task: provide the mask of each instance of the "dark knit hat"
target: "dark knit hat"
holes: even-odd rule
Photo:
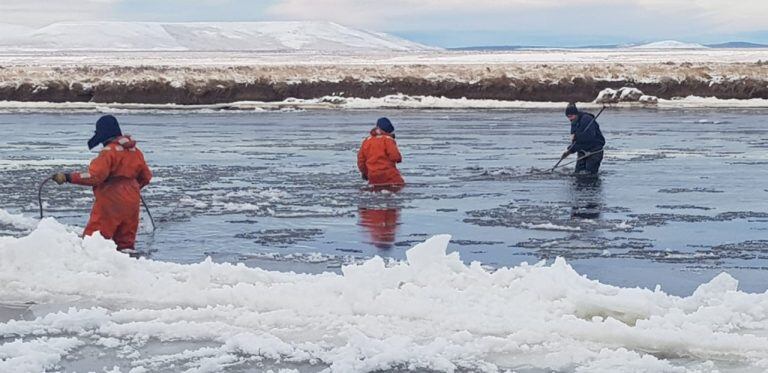
[[[95,134],[88,142],[89,149],[92,149],[98,145],[103,143],[115,137],[121,136],[122,133],[117,120],[113,115],[104,115],[97,121]]]
[[[566,116],[574,115],[578,115],[579,113],[579,111],[575,103],[569,103],[566,108],[565,113]]]
[[[396,130],[395,129],[393,125],[389,119],[385,117],[382,117],[377,120],[376,126],[383,131],[387,133],[392,133]]]

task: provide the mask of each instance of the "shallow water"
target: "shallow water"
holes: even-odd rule
[[[609,143],[599,180],[584,180],[569,175],[569,168],[557,173],[541,173],[553,165],[566,144],[568,126],[559,111],[434,111],[400,112],[329,111],[258,113],[126,113],[118,115],[126,132],[134,134],[157,176],[144,193],[158,226],[154,235],[145,220],[139,246],[152,259],[185,263],[198,262],[206,258],[286,271],[323,272],[376,255],[401,260],[406,249],[437,233],[453,234],[452,250],[460,251],[463,261],[479,261],[492,268],[563,256],[579,272],[609,285],[652,287],[659,283],[667,293],[686,294],[724,270],[739,280],[743,291],[762,292],[768,289],[768,216],[765,168],[768,163],[768,129],[762,123],[766,110],[693,111],[608,110],[599,121]],[[77,113],[0,114],[0,188],[3,209],[37,215],[37,182],[54,171],[83,168],[93,155],[84,150],[97,115]],[[370,193],[356,172],[355,152],[374,120],[380,115],[389,115],[397,125],[398,143],[405,158],[401,168],[409,185],[399,194]],[[48,185],[44,189],[46,214],[72,225],[86,224],[91,192],[81,187]],[[1,224],[1,232],[19,235],[22,230]]]

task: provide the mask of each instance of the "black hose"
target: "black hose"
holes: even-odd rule
[[[49,177],[40,183],[38,190],[38,201],[39,205],[40,219],[43,219],[44,214],[43,213],[43,209],[42,192],[43,188],[48,182],[53,180]]]
[[[44,215],[44,211],[42,198],[42,194],[43,188],[48,182],[52,180],[50,177],[43,180],[40,184],[38,190],[38,201],[39,205],[40,219],[43,219]],[[146,202],[142,196],[140,196],[140,200],[146,211],[150,219],[153,229],[153,233],[156,229],[156,225],[149,208]]]
[[[153,218],[149,208],[144,198],[140,195],[141,202],[143,205],[150,219],[151,223],[153,227],[153,232],[156,231],[156,227],[155,222]]]

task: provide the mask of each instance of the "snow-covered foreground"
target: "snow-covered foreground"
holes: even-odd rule
[[[464,265],[456,253],[445,253],[450,236],[436,236],[407,251],[407,261],[386,263],[378,256],[362,264],[344,267],[341,274],[304,275],[268,271],[209,261],[188,265],[133,259],[114,251],[112,244],[100,238],[81,238],[53,219],[45,219],[28,235],[18,238],[0,237],[0,298],[6,303],[36,302],[24,319],[0,322],[0,371],[29,372],[66,368],[73,371],[93,347],[100,351],[95,369],[127,372],[170,371],[210,372],[263,367],[300,368],[304,371],[361,372],[404,369],[444,371],[554,370],[584,372],[608,372],[763,371],[768,368],[768,295],[738,292],[736,279],[722,273],[687,297],[670,296],[663,291],[609,286],[580,276],[561,258],[550,264],[522,265],[489,272],[478,263]]]

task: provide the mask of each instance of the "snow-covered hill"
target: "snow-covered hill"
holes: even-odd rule
[[[183,23],[117,22],[65,22],[53,24],[37,30],[0,35],[0,50],[45,50],[68,51],[76,50],[113,51],[159,50],[174,51],[270,51],[355,52],[420,51],[434,48],[386,34],[350,28],[332,22],[259,22]]]
[[[687,43],[671,40],[665,40],[634,46],[631,48],[638,49],[706,49],[707,47],[703,45],[694,43]]]
[[[17,25],[4,23],[0,23],[0,45],[3,39],[16,38],[20,36],[34,31],[34,29],[28,27]]]

